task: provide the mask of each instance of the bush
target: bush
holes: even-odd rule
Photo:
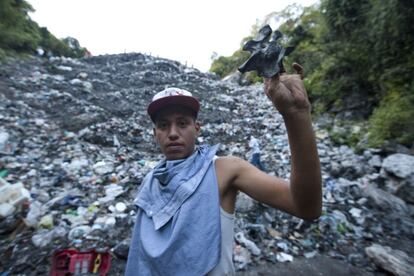
[[[374,111],[369,121],[369,142],[372,147],[380,146],[387,140],[393,140],[411,147],[414,140],[414,94],[412,93],[408,96],[403,97],[398,90],[392,90],[388,95],[383,98],[379,106]]]
[[[222,78],[236,71],[239,66],[249,57],[249,53],[241,50],[237,50],[239,51],[234,52],[232,56],[225,57],[221,55],[218,59],[214,60],[211,66],[210,71],[216,74]]]
[[[42,47],[46,54],[51,54],[56,56],[79,57],[83,57],[87,49],[80,47],[79,42],[73,38],[68,38],[61,40],[52,35],[46,28],[40,28],[36,22],[32,21],[28,15],[28,12],[33,10],[32,6],[24,0],[0,0],[0,59],[4,59],[8,56],[35,54],[38,47]]]
[[[1,20],[0,25],[0,48],[6,52],[10,51],[21,52],[34,52],[40,39],[40,36],[36,25],[28,17],[27,13],[34,10],[26,1],[8,0],[2,0],[0,3],[0,16]]]

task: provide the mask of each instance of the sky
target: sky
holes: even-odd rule
[[[132,52],[137,52],[178,61],[188,66],[192,66],[204,72],[210,68],[212,54],[216,53],[221,56],[228,56],[238,49],[243,38],[250,35],[251,29],[257,20],[261,20],[269,13],[282,10],[289,4],[295,3],[305,6],[313,5],[318,0],[257,0],[253,1],[225,0],[116,0],[27,0],[36,11],[29,16],[42,27],[46,27],[54,35],[59,38],[70,36],[75,38],[94,55],[127,53]]]

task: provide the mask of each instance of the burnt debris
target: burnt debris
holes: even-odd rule
[[[272,28],[268,25],[266,25],[260,29],[258,37],[255,39],[250,40],[246,42],[243,48],[244,51],[248,51],[252,54],[246,62],[237,69],[242,73],[250,71],[257,71],[258,75],[262,77],[270,78],[280,73],[285,72],[283,64],[283,58],[292,52],[294,48],[290,47],[285,48],[278,42],[283,35],[279,30],[274,31],[272,35]]]

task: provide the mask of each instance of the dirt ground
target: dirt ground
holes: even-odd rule
[[[323,255],[320,255],[313,258],[307,259],[303,257],[301,258],[295,258],[293,262],[271,264],[267,263],[263,265],[254,267],[248,267],[246,271],[239,271],[235,274],[238,276],[269,276],[276,275],[309,276],[384,276],[391,275],[384,272],[369,272],[361,268],[356,267],[346,262]],[[123,275],[126,263],[126,262],[120,260],[117,262],[113,262],[112,266],[109,272],[109,275]]]
[[[360,275],[364,276],[383,275],[388,275],[380,272],[371,273],[359,268],[353,266],[343,261],[324,256],[318,256],[310,259],[302,258],[296,258],[292,263],[279,263],[272,265],[267,264],[263,266],[249,268],[248,271],[241,271],[236,274],[240,276],[279,275],[310,276],[345,276],[354,275],[352,276]]]

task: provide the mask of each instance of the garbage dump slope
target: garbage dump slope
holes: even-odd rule
[[[233,155],[248,158],[246,143],[251,136],[258,138],[262,152],[261,158],[267,172],[285,178],[289,177],[289,148],[283,121],[263,94],[262,85],[242,86],[235,82],[219,80],[216,76],[186,67],[177,62],[140,54],[123,54],[92,57],[80,60],[60,58],[16,60],[0,65],[0,176],[9,185],[6,191],[29,191],[28,202],[11,203],[4,198],[4,213],[0,220],[0,272],[27,275],[44,275],[50,271],[52,253],[59,249],[73,248],[109,252],[113,256],[110,275],[122,275],[128,250],[136,209],[132,202],[143,178],[161,157],[152,137],[152,125],[146,114],[146,106],[156,92],[171,86],[187,89],[200,99],[202,130],[198,143],[221,144],[219,155]],[[348,147],[333,144],[326,129],[315,122],[315,128],[323,173],[324,197],[324,212],[319,220],[307,222],[267,207],[240,193],[237,203],[234,256],[236,268],[240,275],[269,275],[282,271],[295,275],[331,275],[346,272],[364,275],[381,274],[386,271],[403,276],[412,263],[413,245],[413,169],[406,165],[413,161],[412,152],[385,152],[379,149],[367,149],[359,155]]]

